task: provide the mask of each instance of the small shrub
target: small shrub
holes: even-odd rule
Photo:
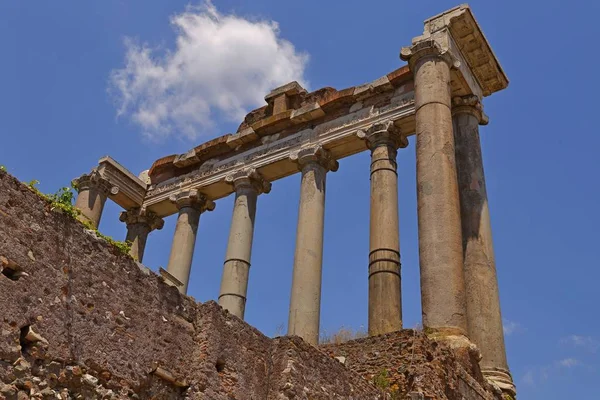
[[[373,385],[374,383],[375,387],[381,390],[388,390],[390,387],[389,374],[387,370],[388,369],[382,369],[378,374],[374,376],[373,381]]]
[[[342,327],[337,330],[337,331],[330,334],[325,331],[321,333],[320,338],[320,344],[339,344],[344,343],[348,341],[365,337],[369,334],[365,331],[362,327],[356,330],[350,328]]]
[[[90,222],[83,218],[78,218],[81,214],[80,210],[74,207],[73,202],[74,196],[74,186],[61,188],[54,194],[48,195],[41,193],[36,186],[40,183],[38,180],[33,180],[26,184],[31,190],[50,204],[51,210],[59,210],[63,213],[77,220],[83,224],[86,229],[94,231],[95,235],[100,238],[103,239],[116,248],[123,254],[130,256],[131,242],[116,241],[111,237],[100,233]]]

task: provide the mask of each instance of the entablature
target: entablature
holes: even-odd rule
[[[265,96],[266,105],[248,113],[236,133],[223,135],[197,146],[183,154],[166,156],[156,161],[140,180],[109,157],[103,158],[98,169],[120,191],[110,197],[124,208],[142,207],[162,217],[178,212],[169,197],[183,190],[198,190],[210,200],[216,200],[233,193],[233,186],[226,181],[226,177],[243,168],[253,169],[269,182],[297,173],[299,168],[290,158],[291,154],[310,146],[320,146],[336,160],[367,150],[367,144],[356,132],[368,130],[374,124],[391,122],[398,128],[403,139],[415,133],[414,82],[410,66],[406,65],[369,83],[340,90],[328,87],[309,93],[297,82],[292,82],[275,89]],[[451,61],[451,79],[452,97],[464,98],[474,95],[478,100],[508,86],[508,80],[468,6],[461,5],[425,21],[424,33],[412,41],[413,46],[402,49],[401,57],[413,65],[416,52],[428,46],[447,61]]]

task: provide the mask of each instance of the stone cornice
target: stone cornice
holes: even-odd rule
[[[435,40],[442,49],[460,53],[460,57],[456,56],[462,63],[461,72],[466,82],[471,88],[473,94],[487,96],[508,86],[508,80],[505,74],[468,5],[461,5],[424,21],[424,34],[413,39],[413,46],[426,41]],[[474,87],[468,75],[472,75],[482,94]]]
[[[466,113],[470,114],[474,116],[478,119],[480,125],[487,125],[489,121],[488,116],[484,113],[482,104],[478,97],[474,95],[469,95],[465,96],[458,96],[452,98],[452,114],[457,115],[461,113]]]
[[[204,194],[195,189],[189,189],[191,190],[180,191],[170,196],[169,200],[174,203],[179,210],[183,208],[188,207],[196,209],[201,212],[208,211],[213,211],[215,208],[215,203],[207,198]]]
[[[146,183],[137,177],[109,156],[100,159],[98,167],[96,169],[100,175],[114,187],[118,188],[118,191],[111,193],[110,198],[125,209],[129,209],[141,207],[145,197],[147,187]]]
[[[402,135],[400,129],[395,126],[393,122],[388,120],[388,121],[379,122],[372,125],[365,130],[358,130],[357,135],[359,138],[365,140],[369,149],[373,150],[375,148],[382,145],[393,147],[395,149],[408,147],[408,139]]]
[[[259,194],[268,193],[271,191],[271,183],[267,181],[264,177],[253,168],[246,168],[234,172],[231,174],[226,176],[225,181],[233,185],[235,191],[239,192],[246,189],[250,189],[255,191]]]
[[[301,169],[311,164],[317,164],[323,167],[325,170],[334,172],[338,170],[339,166],[338,162],[332,158],[330,153],[325,150],[322,146],[318,145],[303,148],[290,154],[290,159],[298,164],[299,168]]]
[[[156,215],[154,212],[145,210],[144,208],[136,208],[121,212],[119,218],[121,222],[125,222],[127,226],[135,224],[143,224],[149,227],[150,231],[155,230],[159,230],[163,228],[164,224],[164,220]]]

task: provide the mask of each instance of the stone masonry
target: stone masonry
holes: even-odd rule
[[[297,337],[269,338],[212,302],[200,304],[185,296],[154,274],[95,235],[69,216],[58,213],[28,188],[4,172],[0,172],[0,318],[0,399],[55,398],[115,399],[132,398],[149,399],[258,399],[377,399],[381,392],[338,362]]]

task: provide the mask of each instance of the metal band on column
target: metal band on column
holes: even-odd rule
[[[370,245],[368,274],[369,278],[369,336],[378,335],[400,330],[402,325],[401,287],[398,204],[397,171],[396,157],[398,148],[407,146],[408,142],[390,120],[386,122],[374,124],[365,131],[359,131],[358,136],[366,141],[371,153],[371,185],[370,208]]]
[[[257,198],[260,193],[269,193],[271,189],[271,184],[265,180],[255,169],[245,169],[234,173],[226,177],[226,181],[234,186],[236,194],[230,232],[219,297],[219,304],[233,314],[242,319],[244,318],[247,291],[250,266]]]

